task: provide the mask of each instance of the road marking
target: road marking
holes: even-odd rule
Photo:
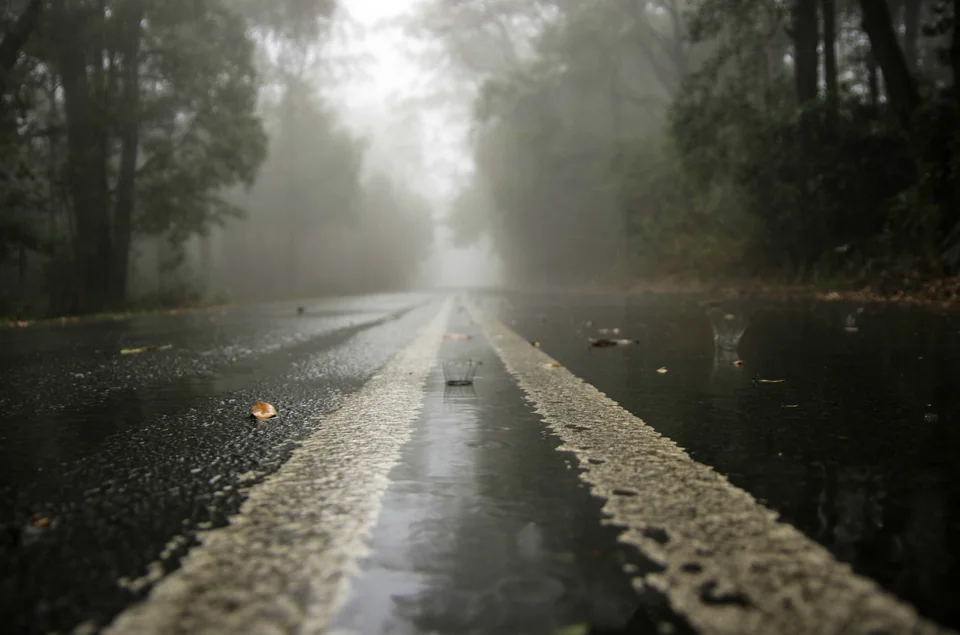
[[[422,407],[426,379],[439,351],[454,299],[448,297],[433,320],[368,383],[345,401],[342,408],[326,417],[276,473],[251,490],[248,498],[226,527],[198,534],[201,544],[186,555],[179,569],[157,583],[145,601],[122,612],[104,632],[112,635],[127,634],[146,635],[236,633],[265,634],[294,632],[305,635],[324,632],[330,619],[346,599],[357,560],[369,551],[365,541],[378,515],[389,472],[396,463]]]
[[[940,633],[952,632],[920,617],[913,608],[882,590],[875,582],[857,574],[795,528],[777,521],[774,513],[711,468],[696,461],[675,444],[502,324],[471,301],[467,308],[546,423],[562,441],[561,449],[574,452],[585,470],[580,476],[596,495],[607,498],[604,508],[611,524],[627,527],[620,540],[636,547],[664,570],[633,578],[637,590],[652,589],[664,594],[673,608],[704,634],[753,634]]]

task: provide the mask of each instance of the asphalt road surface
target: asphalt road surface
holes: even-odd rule
[[[881,633],[932,633],[960,627],[960,487],[957,367],[960,363],[960,321],[956,316],[903,307],[749,302],[708,306],[694,298],[513,294],[410,294],[354,297],[269,305],[0,329],[0,623],[16,633]],[[465,361],[479,362],[472,386],[446,386],[444,377]],[[256,399],[274,403],[281,416],[261,423],[246,416]],[[591,347],[589,338],[632,339],[630,345]]]

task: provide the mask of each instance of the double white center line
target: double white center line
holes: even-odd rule
[[[663,570],[634,579],[638,589],[656,588],[666,596],[672,608],[705,634],[947,633],[836,559],[712,469],[691,459],[684,451],[475,306],[467,306],[541,416],[587,470],[580,475],[596,495],[606,497],[610,522],[627,528],[620,539],[637,547]],[[390,473],[422,407],[425,382],[438,352],[453,303],[449,298],[425,329],[337,412],[327,416],[281,469],[254,488],[228,526],[199,534],[201,545],[189,552],[180,569],[158,582],[146,600],[122,613],[105,633],[147,635],[235,633],[323,633],[347,597],[358,559],[367,552],[366,540],[377,516]]]

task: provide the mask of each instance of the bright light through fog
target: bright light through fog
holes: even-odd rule
[[[345,3],[340,12],[338,34],[330,46],[334,55],[349,61],[353,69],[334,87],[325,91],[339,110],[345,124],[369,139],[368,165],[401,177],[434,202],[436,252],[424,265],[422,284],[434,286],[480,286],[497,282],[499,266],[487,239],[469,248],[455,247],[445,221],[453,200],[473,170],[468,141],[472,95],[466,87],[456,87],[454,78],[439,72],[444,61],[438,49],[433,56],[430,45],[406,35],[401,21],[420,8],[423,0],[353,0]],[[442,91],[443,99],[436,98]]]

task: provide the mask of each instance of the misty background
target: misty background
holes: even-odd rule
[[[0,7],[0,158],[0,316],[29,317],[148,307],[461,286],[597,289],[728,281],[894,286],[955,273],[960,257],[960,178],[957,157],[960,56],[957,2],[943,0],[351,0],[11,0]]]

